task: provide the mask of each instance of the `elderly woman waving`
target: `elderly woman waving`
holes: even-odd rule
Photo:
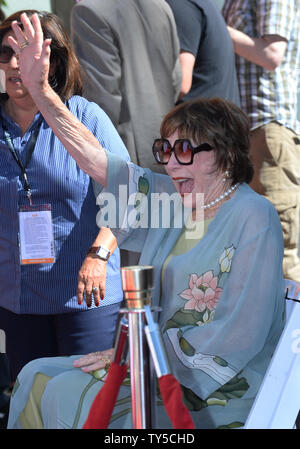
[[[154,142],[152,149],[156,162],[165,166],[166,175],[159,175],[123,160],[105,149],[99,151],[77,131],[77,126],[69,127],[69,112],[48,86],[47,81],[50,42],[42,39],[37,18],[32,18],[32,25],[24,20],[25,34],[15,30],[18,41],[12,42],[16,51],[25,38],[30,42],[20,57],[24,56],[24,72],[27,76],[26,83],[36,103],[68,150],[83,170],[106,188],[98,196],[98,203],[104,212],[98,222],[112,226],[120,247],[141,252],[140,264],[155,266],[153,305],[162,307],[159,321],[173,373],[180,382],[185,400],[197,428],[243,427],[283,327],[284,289],[282,272],[283,240],[279,219],[273,206],[247,186],[254,174],[249,157],[249,129],[247,117],[234,105],[221,99],[198,100],[181,104],[170,111],[162,121],[161,134]],[[12,400],[9,422],[9,427],[82,427],[94,397],[101,388],[105,379],[107,364],[112,356],[112,349],[76,358],[46,358],[29,363],[19,375],[19,383]],[[130,392],[125,382],[120,391],[120,397],[110,423],[111,428],[129,427],[131,423],[128,407],[130,403]],[[33,393],[39,386],[38,374],[49,376],[41,399],[36,399]],[[163,407],[159,406],[158,426],[162,428],[170,427],[170,423]],[[32,66],[26,65],[25,52],[32,54]],[[29,413],[32,409],[41,410],[38,418]],[[28,76],[35,66],[36,80]],[[159,195],[164,205],[155,202]],[[124,207],[124,194],[127,201],[128,207]]]

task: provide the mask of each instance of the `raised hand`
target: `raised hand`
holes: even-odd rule
[[[15,35],[15,36],[9,36],[8,41],[12,48],[18,56],[19,60],[19,65],[22,82],[28,90],[40,89],[44,86],[48,84],[48,79],[50,67],[50,49],[51,39],[44,39],[43,33],[40,20],[37,14],[33,14],[30,21],[27,15],[24,12],[20,17],[23,27],[23,31],[17,22],[17,21],[12,22],[12,29]]]

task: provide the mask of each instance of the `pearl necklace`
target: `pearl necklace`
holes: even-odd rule
[[[238,187],[239,183],[236,183],[235,185],[231,187],[221,195],[214,200],[209,203],[204,205],[199,208],[203,209],[207,209],[213,206],[222,200],[229,195]]]

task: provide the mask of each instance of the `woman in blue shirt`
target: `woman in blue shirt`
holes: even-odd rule
[[[14,35],[11,25],[14,20],[20,23],[21,10],[8,18],[0,25],[0,67],[5,73],[5,94],[1,94],[0,111],[1,115],[0,136],[0,207],[1,211],[0,230],[0,329],[4,329],[6,336],[6,348],[14,379],[24,364],[40,356],[77,354],[112,347],[115,326],[122,297],[119,249],[110,255],[105,247],[98,258],[94,248],[100,245],[103,232],[106,236],[111,231],[98,228],[96,224],[97,207],[92,183],[88,175],[82,171],[67,151],[56,129],[43,116],[21,78],[19,63],[19,52],[12,48],[9,37]],[[79,64],[71,48],[68,36],[60,20],[53,13],[38,13],[45,37],[51,40],[51,67],[49,75],[49,89],[58,96],[82,125],[81,134],[97,148],[101,145],[125,159],[129,158],[125,147],[107,115],[97,105],[81,98],[82,84]],[[89,268],[83,267],[79,280],[78,273],[82,263],[91,245]],[[94,270],[100,273],[107,271],[106,286]],[[87,295],[87,303],[82,301],[83,293]],[[61,128],[72,125],[64,122]],[[27,11],[30,18],[35,11]]]

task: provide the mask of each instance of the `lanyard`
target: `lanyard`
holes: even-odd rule
[[[31,191],[30,186],[27,175],[26,169],[31,159],[35,146],[37,138],[41,124],[41,120],[40,120],[31,136],[27,146],[28,146],[27,155],[26,159],[25,166],[23,165],[21,160],[19,154],[15,148],[10,134],[7,129],[3,127],[5,139],[14,159],[19,166],[22,172],[24,179],[24,187],[31,206],[32,204]]]

